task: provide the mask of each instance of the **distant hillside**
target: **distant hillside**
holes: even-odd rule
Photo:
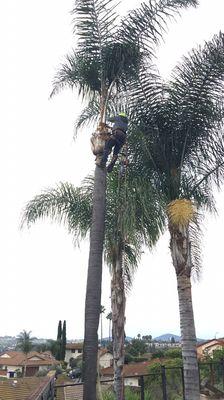
[[[171,341],[172,336],[174,338],[176,342],[179,342],[181,338],[180,337],[180,336],[170,333],[166,333],[166,334],[161,335],[157,337],[153,338],[153,340],[158,341],[162,341],[167,342]]]
[[[164,334],[157,337],[153,338],[153,340],[160,341],[168,342],[171,341],[172,336],[175,340],[175,342],[179,342],[181,341],[181,337],[177,335],[170,333],[166,333],[168,334]],[[197,338],[198,343],[199,342],[202,342],[206,340],[204,339]]]

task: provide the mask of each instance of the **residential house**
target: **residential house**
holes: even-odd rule
[[[59,363],[52,355],[50,352],[39,353],[35,351],[30,352],[26,355],[20,351],[7,351],[0,355],[0,368],[1,376],[5,376],[9,378],[15,377],[17,372],[23,373],[25,369],[26,373],[26,376],[34,376],[38,372],[44,370],[48,370],[50,367],[58,365]]]
[[[68,364],[71,358],[78,359],[82,358],[83,348],[83,342],[77,343],[79,342],[75,343],[70,343],[66,345],[66,347],[65,360]],[[113,363],[113,357],[110,351],[109,351],[105,348],[101,348],[103,349],[99,349],[99,361],[100,367],[105,368],[111,366]]]
[[[197,345],[197,355],[199,359],[201,359],[207,356],[213,357],[213,353],[215,350],[219,350],[224,349],[224,339],[213,339],[208,341],[207,341]]]
[[[177,348],[181,347],[181,342],[162,341],[155,341],[151,342],[151,344],[152,345],[156,348],[160,348],[164,349],[169,348]]]
[[[124,383],[126,386],[139,387],[140,385],[140,376],[149,374],[148,373],[148,367],[153,364],[158,363],[160,363],[160,359],[154,359],[154,360],[135,363],[125,364],[123,368],[123,371]],[[113,367],[108,367],[110,368],[105,368],[101,370],[101,372],[102,380],[113,379],[114,371],[113,372]]]
[[[54,374],[50,374],[49,376],[41,377],[29,377],[13,379],[0,380],[0,399],[7,400],[54,400]]]
[[[66,344],[65,360],[68,364],[70,360],[72,358],[76,359],[78,356],[82,355],[83,351],[83,342],[76,342],[74,343],[70,343]]]
[[[111,352],[107,349],[105,348],[103,348],[99,350],[99,364],[101,368],[107,368],[113,366],[113,356]]]

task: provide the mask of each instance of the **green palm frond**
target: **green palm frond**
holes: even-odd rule
[[[76,0],[75,6],[71,13],[74,15],[74,31],[78,38],[78,45],[79,49],[82,53],[87,54],[91,58],[100,60],[102,56],[102,50],[108,42],[111,43],[116,26],[115,22],[117,18],[116,8],[117,4],[112,0]]]
[[[101,88],[100,69],[101,68],[98,58],[90,59],[88,55],[82,54],[74,51],[69,55],[67,55],[65,61],[61,66],[58,71],[54,79],[53,84],[53,89],[51,95],[51,97],[56,94],[61,90],[67,87],[72,89],[77,87],[78,93],[83,95],[83,97],[89,97],[90,95],[94,96],[95,94],[100,92]]]
[[[224,68],[224,36],[221,32],[219,35],[215,35],[210,42],[205,43],[204,47],[200,47],[183,59],[182,63],[177,66],[173,73],[173,78],[170,84],[170,100],[173,118],[176,126],[176,136],[179,135],[175,139],[182,142],[182,153],[180,162],[183,162],[184,157],[187,157],[189,151],[193,148],[199,148],[202,154],[204,150],[204,137],[205,131],[210,132],[216,127],[219,129],[223,119],[223,90]]]
[[[133,274],[140,259],[142,246],[146,244],[152,247],[158,239],[164,228],[165,218],[162,205],[155,196],[151,188],[149,183],[142,181],[141,177],[135,176],[131,170],[127,175],[125,181],[119,177],[119,166],[116,171],[108,177],[107,194],[107,204],[105,225],[106,227],[105,234],[104,253],[105,259],[108,265],[113,265],[120,248],[122,253],[123,263],[123,274],[126,290],[130,288]],[[68,231],[73,237],[75,242],[86,237],[89,232],[91,223],[92,201],[93,189],[94,181],[92,176],[88,176],[83,182],[81,187],[76,188],[72,185],[68,183],[61,183],[55,188],[45,190],[42,194],[34,197],[26,206],[23,213],[22,226],[26,224],[29,227],[38,220],[48,218],[53,221],[65,226]]]
[[[140,44],[143,49],[147,50],[148,54],[154,54],[154,46],[160,40],[170,18],[177,14],[181,8],[186,8],[190,6],[198,6],[198,0],[148,0],[147,2],[143,2],[139,8],[130,12],[122,21],[122,24],[120,32],[120,37],[129,42],[132,41]]]
[[[63,225],[67,228],[68,232],[73,235],[75,241],[85,238],[90,229],[91,219],[91,209],[92,205],[91,192],[90,190],[82,191],[82,188],[74,188],[74,186],[68,183],[61,183],[55,188],[46,190],[41,194],[34,197],[26,206],[23,213],[22,226],[26,224],[29,227],[40,219],[50,218],[53,221]]]
[[[190,249],[191,255],[191,271],[190,271],[195,279],[199,279],[202,268],[202,261],[201,263],[202,256],[201,251],[202,247],[201,244],[203,235],[202,234],[201,224],[202,220],[202,215],[198,211],[193,222],[190,223],[189,230]]]
[[[154,179],[159,181],[160,188],[165,194],[168,202],[179,197],[193,196],[194,190],[202,184],[210,185],[212,180],[217,184],[221,182],[224,172],[224,145],[222,129],[223,117],[223,90],[224,68],[224,45],[223,34],[221,33],[203,46],[192,52],[175,70],[171,82],[164,83],[156,79],[153,85],[153,78],[148,74],[140,74],[136,89],[132,90],[133,107],[134,111],[132,124],[133,136],[133,150],[136,154],[135,162],[150,172]],[[144,136],[139,145],[135,146],[137,136],[141,137],[142,133]],[[188,192],[184,191],[188,186]]]
[[[75,136],[77,132],[77,131],[82,128],[88,125],[96,123],[99,117],[99,112],[100,108],[99,107],[99,101],[96,96],[95,98],[91,99],[87,105],[82,111],[78,117],[75,123]]]

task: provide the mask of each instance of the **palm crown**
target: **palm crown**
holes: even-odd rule
[[[224,35],[220,33],[204,46],[192,51],[174,70],[170,82],[164,84],[158,76],[156,80],[150,73],[142,72],[133,89],[132,95],[133,101],[132,128],[133,136],[130,136],[130,144],[134,143],[135,155],[135,162],[144,172],[152,177],[167,204],[171,201],[180,198],[195,199],[198,204],[212,205],[211,181],[219,183],[224,171],[224,163],[223,159],[224,151],[222,123],[224,115],[223,110],[224,47]],[[141,134],[143,140],[136,140]]]
[[[164,215],[161,204],[155,196],[149,182],[143,185],[141,179],[133,176],[129,170],[129,175],[126,179],[126,183],[120,181],[117,173],[113,174],[108,178],[107,193],[107,207],[105,221],[106,228],[105,231],[104,254],[105,259],[108,265],[113,265],[119,252],[123,252],[123,267],[125,281],[128,289],[132,280],[132,273],[137,266],[141,253],[142,244],[146,244],[150,247],[154,245],[164,227]],[[27,205],[24,211],[22,225],[26,223],[29,227],[39,219],[48,217],[55,221],[65,225],[69,233],[71,233],[75,243],[85,238],[90,231],[92,210],[93,178],[88,176],[84,181],[81,187],[75,188],[72,184],[66,183],[59,184],[56,188],[46,190],[41,194],[34,197]],[[149,202],[150,198],[154,200]]]
[[[110,96],[115,85],[118,89],[126,87],[127,82],[136,77],[140,66],[145,56],[151,56],[155,53],[153,47],[161,37],[166,25],[166,20],[180,9],[191,5],[195,6],[198,4],[197,0],[151,0],[147,3],[143,3],[139,8],[130,13],[124,18],[119,21],[116,11],[116,5],[113,0],[77,0],[73,10],[74,18],[74,31],[78,39],[78,45],[76,50],[66,57],[66,60],[59,70],[54,81],[54,88],[51,95],[56,93],[61,89],[65,87],[77,88],[79,92],[85,98],[90,98],[91,106],[93,98],[97,97],[99,105],[102,113],[101,118],[105,116],[107,101]]]

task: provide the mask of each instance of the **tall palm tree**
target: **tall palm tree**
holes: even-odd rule
[[[98,159],[102,154],[104,143],[101,136],[106,133],[105,123],[108,100],[114,90],[119,91],[136,73],[144,55],[153,53],[153,47],[160,37],[165,27],[165,21],[171,15],[175,14],[181,8],[197,5],[198,0],[150,0],[148,4],[144,3],[136,10],[123,19],[119,25],[113,0],[77,0],[73,11],[75,31],[78,41],[77,49],[69,56],[55,78],[54,87],[52,94],[56,93],[64,87],[77,88],[82,97],[90,100],[84,113],[85,115],[92,107],[97,98],[99,122],[96,135],[93,142],[94,153]],[[106,178],[106,170],[96,165],[95,172],[91,230],[85,309],[84,360],[84,400],[96,399],[96,384],[97,346],[98,341],[97,332],[99,323],[102,270],[102,257],[104,233]]]
[[[133,106],[132,131],[129,142],[135,152],[133,160],[142,173],[154,186],[166,206],[166,211],[170,236],[170,249],[177,280],[185,383],[185,400],[199,400],[199,392],[198,368],[196,350],[196,340],[191,291],[191,272],[200,270],[200,215],[205,207],[211,211],[214,207],[214,201],[212,193],[214,185],[221,185],[224,171],[223,110],[224,55],[224,36],[221,32],[211,40],[190,53],[174,70],[170,81],[164,83],[158,75],[156,81],[148,71],[142,72],[132,91]]]
[[[123,392],[122,371],[124,360],[124,335],[126,292],[131,286],[133,274],[140,258],[142,244],[153,245],[157,239],[163,227],[164,220],[160,203],[156,199],[149,185],[143,183],[140,178],[135,177],[132,170],[122,182],[115,169],[115,173],[108,177],[107,194],[106,227],[104,249],[104,257],[111,270],[111,300],[113,331],[113,345],[116,398],[120,400]],[[50,189],[37,196],[27,204],[24,212],[23,223],[30,225],[40,218],[48,217],[57,222],[65,224],[69,232],[73,235],[75,242],[83,238],[88,234],[91,224],[91,218],[93,187],[93,178],[88,178],[80,188],[75,188],[70,184],[61,184],[55,189]],[[153,199],[150,209],[148,207],[148,198]]]
[[[31,331],[22,330],[24,331],[20,332],[18,336],[17,335],[17,340],[16,347],[22,351],[25,355],[25,363],[24,367],[23,376],[26,376],[27,358],[28,353],[32,350],[33,346],[33,342],[34,338],[32,337],[31,336]]]
[[[111,326],[112,316],[112,312],[110,312],[106,317],[109,321],[109,329],[108,333],[109,331],[108,337],[109,343],[111,340]]]
[[[102,347],[103,337],[103,320],[102,316],[103,318],[103,313],[105,313],[105,308],[102,304],[100,308],[101,322],[101,345]]]

